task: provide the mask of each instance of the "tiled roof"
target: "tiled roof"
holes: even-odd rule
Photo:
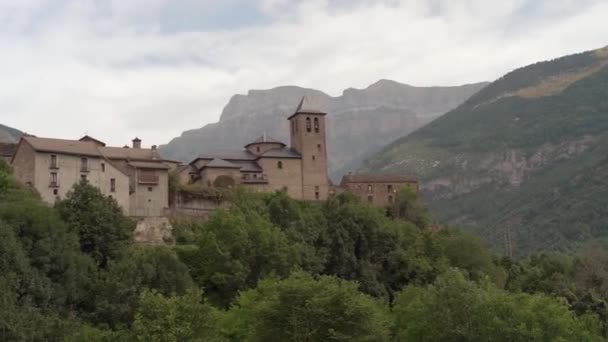
[[[160,164],[161,168],[165,168],[164,160],[159,157],[158,152],[151,149],[109,147],[101,146],[97,143],[87,139],[82,141],[78,140],[55,139],[49,138],[42,138],[27,136],[22,139],[30,144],[36,151],[44,152],[70,154],[75,155],[104,158],[116,160],[145,161],[146,162]]]
[[[217,158],[212,160],[204,166],[202,167],[205,168],[240,168],[240,166],[234,164],[228,161],[221,159],[217,159]]]
[[[267,151],[260,156],[261,158],[265,157],[278,158],[293,158],[297,159],[301,158],[301,155],[293,149],[288,147],[284,147],[282,148],[272,149]]]
[[[91,141],[96,143],[102,146],[106,146],[107,145],[103,142],[92,137],[88,135],[86,135],[79,139],[79,141]]]
[[[13,156],[16,150],[17,145],[16,144],[8,143],[0,143],[0,156],[6,157],[10,157]]]
[[[397,175],[384,175],[362,174],[355,175],[347,175],[342,178],[341,184],[350,183],[407,183],[418,182],[415,178],[407,176]]]
[[[36,151],[61,153],[97,157],[102,157],[97,147],[93,142],[87,141],[81,141],[60,139],[42,138],[28,136],[23,138],[23,140],[30,144]]]
[[[99,147],[99,149],[103,155],[107,158],[112,159],[120,159],[143,160],[147,161],[154,160],[158,160],[160,163],[160,158],[152,149],[138,148],[102,147]]]
[[[129,162],[129,165],[139,169],[169,169],[171,168],[167,165],[161,162],[144,162],[138,161],[136,162]]]

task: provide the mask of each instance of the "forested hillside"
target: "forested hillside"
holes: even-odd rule
[[[366,163],[365,169],[417,175],[421,179],[426,202],[439,222],[467,227],[507,254],[520,256],[543,250],[570,250],[589,238],[605,237],[608,233],[608,208],[604,204],[608,189],[608,47],[532,65],[511,72],[485,88],[462,105],[427,126],[392,144]]]
[[[476,238],[456,231],[429,232],[429,219],[413,194],[403,189],[389,215],[362,204],[349,195],[339,195],[322,204],[291,200],[285,193],[257,194],[235,191],[231,209],[218,211],[206,223],[176,222],[174,246],[139,246],[132,243],[133,222],[123,216],[115,201],[83,181],[52,208],[45,206],[36,194],[14,182],[6,165],[0,164],[0,341],[455,341],[603,341],[607,331],[608,253],[604,245],[588,246],[578,256],[542,255],[519,261],[493,257]]]

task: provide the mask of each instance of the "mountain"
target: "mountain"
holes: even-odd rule
[[[13,128],[0,124],[0,142],[3,143],[14,143],[18,142],[19,139],[23,133]]]
[[[568,249],[585,239],[608,236],[608,93],[608,47],[531,65],[514,71],[487,86],[459,107],[406,137],[399,139],[365,162],[361,170],[375,170],[387,173],[395,172],[416,175],[420,178],[425,200],[433,212],[442,222],[461,226],[481,234],[496,247],[502,248],[507,254],[522,255],[535,251]]]
[[[320,91],[292,86],[280,87],[268,90],[250,90],[247,95],[234,95],[222,112],[219,122],[207,125],[201,128],[185,132],[160,149],[164,157],[185,161],[189,161],[199,154],[239,148],[264,132],[285,142],[289,143],[287,116],[294,111],[302,96],[306,95],[323,110],[328,112],[328,148],[330,171],[334,176],[339,175],[342,170],[355,170],[363,158],[372,154],[385,145],[427,123],[459,105],[487,84],[482,83],[453,87],[414,87],[387,80],[382,80],[364,89],[347,89],[339,97],[332,97]]]

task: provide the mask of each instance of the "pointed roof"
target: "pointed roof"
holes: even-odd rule
[[[107,145],[103,142],[88,135],[86,135],[79,139],[79,141],[90,141],[96,143],[101,146],[105,146]]]
[[[326,115],[326,113],[321,111],[315,106],[313,105],[308,96],[305,95],[301,100],[295,111],[293,115],[292,115],[287,119],[292,119],[295,115],[300,114],[309,114],[322,115]]]

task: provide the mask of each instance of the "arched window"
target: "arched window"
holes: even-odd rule
[[[277,168],[279,169],[283,169],[283,165],[282,161],[278,161],[277,164]]]
[[[319,133],[319,120],[318,118],[314,118],[314,129],[316,133]]]
[[[311,121],[309,117],[307,117],[306,120],[306,128],[307,132],[311,132]]]

